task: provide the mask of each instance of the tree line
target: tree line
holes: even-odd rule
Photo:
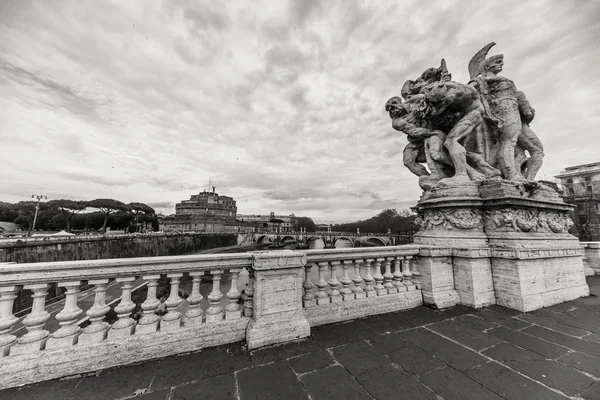
[[[412,236],[418,229],[415,224],[416,214],[408,210],[403,210],[399,212],[395,209],[385,209],[377,215],[366,220],[360,220],[355,222],[340,224],[336,224],[332,226],[332,231],[356,232],[357,228],[360,230],[360,233],[385,233],[389,231],[394,234],[402,234]]]
[[[23,201],[16,203],[0,202],[0,221],[12,222],[16,224],[23,230],[64,230],[68,231],[77,230],[97,230],[104,231],[108,228],[115,230],[128,229],[133,232],[143,229],[149,229],[158,230],[159,226],[157,217],[154,209],[144,203],[134,202],[127,204],[115,199],[100,198],[88,201],[62,199],[40,202],[36,219],[35,217],[36,207],[39,203],[35,201]],[[88,208],[98,209],[98,211],[86,212]]]

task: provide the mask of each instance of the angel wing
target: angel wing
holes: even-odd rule
[[[485,46],[474,55],[470,61],[468,65],[468,72],[469,70],[470,79],[476,78],[478,74],[479,68],[485,60],[490,49],[497,43],[491,42]]]

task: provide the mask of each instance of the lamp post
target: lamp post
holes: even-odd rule
[[[40,204],[41,199],[47,199],[47,196],[43,195],[33,195],[30,197],[34,198],[38,199],[37,200],[34,217],[33,224],[30,228],[29,236],[32,236],[33,232],[33,231],[35,228],[39,207],[39,202]]]

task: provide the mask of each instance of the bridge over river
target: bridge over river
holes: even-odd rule
[[[405,234],[367,233],[329,232],[264,232],[260,233],[255,233],[239,234],[238,243],[248,244],[252,243],[263,244],[270,244],[281,247],[317,249],[330,248],[369,247],[382,246],[391,246],[410,243],[412,240],[411,235]]]

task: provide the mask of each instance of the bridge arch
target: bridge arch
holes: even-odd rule
[[[321,249],[325,248],[325,243],[323,239],[319,236],[311,236],[306,239],[306,241],[309,249]]]
[[[362,241],[361,245],[364,246],[387,246],[388,244],[386,241],[379,237],[368,237]]]
[[[296,238],[292,236],[288,235],[287,236],[283,236],[279,241],[279,243],[284,243],[289,240],[290,241],[296,241]]]
[[[350,238],[343,236],[342,237],[338,237],[334,239],[333,246],[335,248],[348,248],[356,246],[355,245],[355,241]]]
[[[267,235],[262,235],[260,236],[259,236],[256,242],[256,243],[261,244],[272,243],[273,241],[271,237]]]

